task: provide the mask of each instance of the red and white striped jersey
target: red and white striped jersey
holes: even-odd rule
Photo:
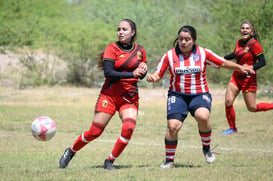
[[[209,92],[209,91],[206,79],[206,64],[210,65],[216,68],[219,68],[221,64],[226,60],[219,56],[210,50],[205,48],[200,47],[195,45],[194,49],[189,56],[185,57],[183,56],[178,47],[173,48],[168,51],[162,56],[156,69],[156,71],[161,78],[163,77],[167,69],[168,69],[171,75],[170,82],[169,90],[170,90],[187,94],[195,94]]]

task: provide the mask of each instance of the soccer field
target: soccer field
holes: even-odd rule
[[[61,87],[41,87],[39,88],[22,90],[7,88],[0,88],[0,180],[99,180],[135,181],[196,180],[231,180],[256,180],[269,181],[273,179],[273,111],[254,113],[248,112],[241,96],[235,101],[235,109],[237,117],[238,134],[223,137],[220,133],[227,128],[224,109],[224,89],[212,89],[213,105],[211,115],[211,121],[213,130],[212,137],[212,143],[213,151],[216,155],[216,162],[212,164],[207,164],[204,159],[196,122],[189,114],[180,131],[175,161],[175,168],[164,170],[158,166],[164,161],[165,152],[164,143],[164,137],[166,129],[166,89],[140,89],[140,108],[136,128],[129,144],[114,164],[119,169],[112,171],[103,170],[102,164],[112,149],[121,132],[121,122],[117,115],[109,123],[101,137],[90,143],[77,153],[66,169],[59,169],[59,160],[65,148],[72,145],[78,136],[90,127],[92,120],[95,103],[100,89]],[[31,124],[34,119],[42,115],[51,117],[57,123],[57,131],[55,136],[47,142],[36,140],[31,134]],[[273,102],[265,98],[261,98],[256,101]]]

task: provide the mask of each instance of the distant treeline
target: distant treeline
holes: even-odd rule
[[[240,0],[236,1],[226,0],[147,0],[93,0],[91,1],[85,0],[0,0],[0,46],[14,51],[22,48],[37,51],[51,52],[67,62],[68,68],[67,77],[65,83],[94,87],[98,82],[103,80],[102,74],[96,69],[97,55],[101,51],[110,43],[116,40],[116,28],[120,20],[124,18],[129,18],[136,22],[138,30],[138,35],[137,42],[146,48],[148,64],[150,72],[154,71],[156,64],[163,53],[170,49],[180,27],[187,24],[194,26],[197,31],[197,43],[201,46],[208,48],[212,50],[221,56],[232,52],[235,46],[236,40],[240,38],[239,30],[242,20],[248,20],[252,22],[260,36],[261,41],[265,54],[267,65],[258,72],[258,80],[261,84],[268,85],[272,85],[273,81],[273,43],[272,39],[273,35],[273,1],[269,0]],[[230,70],[217,70],[209,67],[207,75],[210,82],[217,83],[226,84],[231,74]],[[34,66],[32,61],[22,61],[31,75],[40,71],[33,71]],[[59,82],[55,78],[54,80],[40,81],[36,84],[54,84]],[[45,76],[35,76],[40,79]]]

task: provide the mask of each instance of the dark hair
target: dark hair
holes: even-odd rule
[[[252,37],[258,41],[260,40],[259,35],[256,31],[254,27],[254,24],[249,21],[245,20],[244,20],[241,25],[240,28],[241,28],[243,24],[248,24],[251,28],[253,30],[253,34]]]
[[[176,46],[177,44],[178,37],[181,32],[185,32],[189,33],[194,41],[197,40],[197,34],[195,28],[191,26],[187,25],[183,26],[179,29],[177,36],[178,35],[174,41],[173,44],[173,46]]]
[[[128,19],[124,19],[119,22],[126,21],[128,23],[129,23],[130,26],[133,32],[134,29],[135,33],[132,38],[130,42],[132,44],[134,43],[137,37],[137,28],[135,22],[131,21],[133,20]],[[101,51],[98,55],[98,59],[97,66],[99,69],[103,70],[103,57],[104,51]]]

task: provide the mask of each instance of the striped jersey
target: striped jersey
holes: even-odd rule
[[[169,90],[186,94],[195,94],[204,93],[209,91],[206,79],[206,64],[210,65],[216,68],[219,68],[221,64],[225,61],[225,59],[217,55],[213,52],[211,50],[194,45],[193,51],[186,57],[182,54],[178,46],[169,50],[162,56],[156,69],[156,71],[161,78],[163,77],[167,69],[168,69],[171,75],[170,81]]]

